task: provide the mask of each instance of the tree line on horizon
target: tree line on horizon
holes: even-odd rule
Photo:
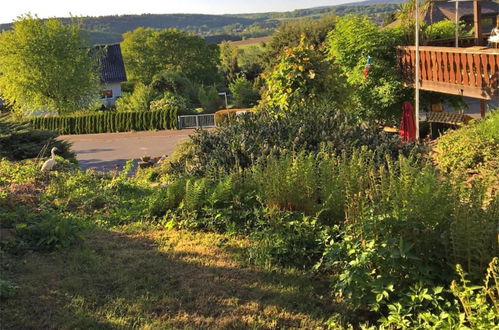
[[[181,14],[152,14],[130,15],[118,15],[94,17],[82,17],[78,18],[84,33],[84,37],[92,44],[102,44],[122,42],[124,33],[132,31],[139,27],[159,29],[174,28],[205,37],[209,43],[218,43],[224,40],[239,40],[246,38],[268,36],[275,32],[279,26],[288,21],[303,19],[317,20],[326,15],[342,16],[352,14],[367,16],[374,20],[377,24],[383,24],[393,11],[400,9],[400,4],[387,0],[387,4],[353,5],[343,5],[294,10],[289,12],[228,15]],[[12,23],[0,24],[0,31],[12,29]],[[73,18],[59,18],[65,23],[70,23]]]

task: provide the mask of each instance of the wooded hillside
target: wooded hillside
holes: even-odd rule
[[[397,9],[404,0],[370,0],[361,2],[332,6],[303,9],[285,12],[274,12],[251,14],[222,15],[186,14],[152,14],[130,15],[119,15],[95,17],[80,17],[81,24],[91,44],[113,43],[122,41],[122,34],[140,27],[150,27],[156,29],[175,28],[206,37],[209,42],[218,43],[224,40],[240,40],[244,38],[270,36],[282,22],[297,19],[318,19],[325,15],[330,14],[341,16],[348,14],[367,15],[380,25],[388,14]],[[0,24],[0,31],[11,28],[11,23]],[[71,18],[63,18],[68,22]]]

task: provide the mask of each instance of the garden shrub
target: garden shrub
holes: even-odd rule
[[[171,223],[181,228],[198,229],[206,229],[216,231],[246,232],[255,226],[261,212],[253,210],[257,204],[253,188],[249,186],[239,174],[235,173],[215,182],[207,178],[177,178],[155,192],[149,200],[148,214],[153,217],[161,217],[170,218]]]
[[[53,213],[44,212],[39,214],[33,215],[29,218],[27,222],[18,223],[15,227],[15,235],[33,248],[48,250],[59,248],[67,247],[81,238],[80,233],[82,226],[75,219],[60,217]]]
[[[343,88],[344,84],[343,80],[340,74],[333,72],[337,67],[327,61],[322,51],[315,46],[308,43],[303,35],[298,45],[294,47],[284,49],[278,56],[278,61],[275,66],[263,75],[265,82],[265,87],[263,91],[261,105],[263,111],[270,111],[276,116],[292,111],[300,111],[307,105],[325,100],[329,103],[337,104],[341,104],[349,90]]]
[[[43,157],[50,155],[50,150],[56,146],[59,150],[58,154],[67,159],[74,160],[75,155],[70,150],[70,143],[65,141],[56,140],[58,134],[53,131],[43,130],[39,129],[35,130],[31,129],[29,124],[20,122],[8,121],[4,119],[0,119],[0,158],[4,157],[10,160],[21,160],[30,158]]]
[[[400,144],[397,136],[389,135],[381,130],[373,123],[360,123],[351,115],[345,112],[328,108],[314,107],[276,117],[265,111],[257,113],[238,116],[226,124],[222,124],[217,130],[200,130],[195,134],[191,136],[192,146],[181,158],[172,165],[172,173],[181,170],[184,174],[200,176],[206,175],[210,176],[229,173],[234,170],[245,169],[256,163],[258,159],[271,154],[278,154],[285,151],[326,151],[330,153],[339,154],[344,151],[350,151],[365,144],[370,150],[378,150],[377,155],[389,154],[395,156],[399,153],[407,153],[414,147],[409,144]]]
[[[116,108],[118,111],[131,112],[142,111],[146,111],[150,109],[150,105],[153,100],[157,99],[160,95],[152,86],[148,86],[143,84],[139,82],[135,84],[134,88],[133,93],[129,94],[123,94],[120,98],[116,100]]]
[[[438,139],[435,148],[433,155],[438,167],[444,171],[450,172],[458,176],[468,176],[474,181],[483,181],[490,187],[495,187],[496,192],[499,186],[499,111],[495,111],[490,113],[485,120],[474,120],[469,125],[453,131],[449,131]]]
[[[337,20],[335,29],[331,30],[327,39],[327,50],[331,61],[337,65],[345,76],[348,84],[348,88],[352,90],[348,105],[355,114],[362,118],[374,118],[378,120],[394,120],[400,113],[402,101],[410,98],[410,89],[404,87],[401,76],[397,71],[395,46],[402,44],[399,35],[392,29],[382,29],[367,17],[348,15]],[[369,72],[365,76],[364,71],[366,67],[368,56],[372,57]]]
[[[323,236],[325,231],[318,223],[316,218],[292,212],[279,212],[275,213],[270,213],[271,218],[269,223],[260,230],[252,232],[251,237],[255,243],[248,251],[248,260],[252,263],[262,266],[269,269],[276,267],[295,267],[301,269],[309,269],[320,260],[323,249]]]
[[[174,112],[180,114],[186,112],[188,107],[186,99],[181,96],[174,94],[170,92],[165,92],[162,98],[151,102],[150,107],[150,111],[161,111]]]
[[[148,213],[152,216],[162,216],[168,212],[166,211],[172,210],[178,207],[183,199],[185,195],[186,189],[186,184],[185,180],[180,179],[173,182],[165,187],[161,187],[158,192],[152,195],[149,204],[149,208]]]
[[[207,86],[209,87],[200,86],[198,93],[198,99],[201,106],[207,111],[213,111],[218,109],[222,106],[223,102],[218,94],[218,92],[215,86]]]
[[[252,109],[222,109],[224,110],[219,110],[215,112],[215,122],[217,126],[219,126],[223,124],[223,123],[232,119],[239,115],[252,112]]]
[[[258,191],[263,201],[267,206],[281,210],[296,211],[300,211],[309,214],[313,214],[316,209],[318,198],[317,194],[318,182],[318,174],[316,170],[317,160],[314,154],[305,154],[303,152],[297,155],[281,155],[281,157],[268,157],[268,160],[261,165],[253,169],[253,178],[256,183]]]
[[[256,105],[260,97],[258,89],[254,86],[252,82],[247,79],[244,75],[238,75],[229,85],[229,89],[232,93],[232,101],[235,107],[239,108],[243,108],[252,107]]]
[[[380,318],[379,322],[383,327],[392,328],[401,328],[434,329],[438,328],[459,329],[463,328],[484,329],[495,329],[499,321],[499,288],[498,284],[499,272],[499,263],[496,256],[490,263],[482,285],[476,286],[470,286],[470,282],[460,265],[456,265],[456,271],[459,277],[459,281],[453,280],[450,286],[450,290],[445,290],[439,286],[431,288],[425,287],[420,283],[411,286],[405,296],[395,303],[388,305],[389,311],[388,315]]]
[[[6,159],[0,159],[0,187],[6,187],[13,184],[20,184],[28,182],[33,182],[40,178],[41,176],[39,169],[36,163],[32,160],[28,160],[21,162],[13,162]]]
[[[153,77],[153,79],[150,85],[160,95],[168,92],[181,97],[187,101],[191,105],[199,105],[198,92],[199,88],[198,84],[192,81],[186,77],[184,73],[177,71],[162,71]]]

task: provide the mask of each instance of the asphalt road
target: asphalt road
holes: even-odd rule
[[[76,154],[79,164],[82,169],[95,168],[98,170],[107,170],[114,169],[117,164],[121,169],[127,160],[133,159],[137,162],[140,157],[144,155],[155,157],[165,155],[170,155],[178,143],[187,139],[189,135],[193,134],[194,130],[190,129],[182,130],[149,131],[137,132],[110,133],[96,134],[72,135],[63,135],[58,138],[72,143],[72,149]]]

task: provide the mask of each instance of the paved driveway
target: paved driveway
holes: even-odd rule
[[[148,131],[138,132],[109,133],[97,134],[71,135],[60,136],[59,139],[68,141],[72,143],[72,149],[76,154],[81,168],[85,169],[94,167],[100,170],[104,170],[113,169],[116,164],[123,166],[127,160],[132,159],[136,160],[144,155],[148,155],[152,157],[160,156],[165,154],[170,155],[178,143],[187,139],[189,135],[193,134],[194,130],[190,129],[183,130]]]

